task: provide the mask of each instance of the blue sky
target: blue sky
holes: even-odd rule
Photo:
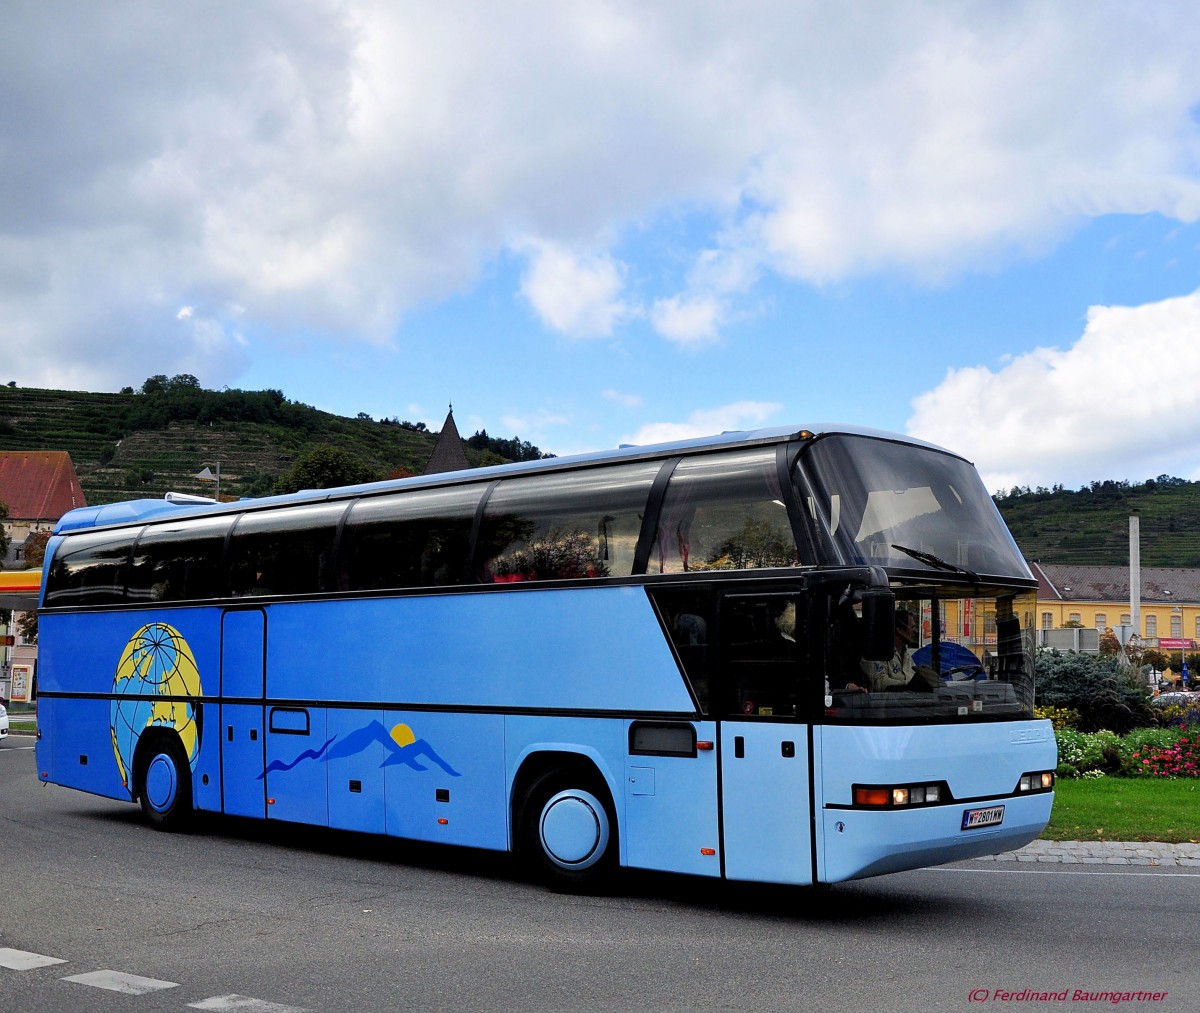
[[[1200,479],[1200,42],[1200,24],[1190,3],[987,3],[619,2],[494,4],[305,0],[254,5],[183,2],[169,5],[17,3],[0,47],[0,338],[9,376],[22,385],[113,391],[157,373],[194,373],[205,387],[272,388],[324,410],[440,424],[452,400],[460,431],[520,437],[558,454],[762,425],[843,421],[920,435],[974,459],[991,489],[1171,474]]]

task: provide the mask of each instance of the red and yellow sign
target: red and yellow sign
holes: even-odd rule
[[[26,610],[35,608],[41,587],[42,570],[36,569],[21,571],[0,571],[0,608]]]

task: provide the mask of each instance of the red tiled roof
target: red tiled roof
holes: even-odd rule
[[[69,510],[87,505],[69,453],[62,451],[0,451],[0,501],[8,506],[8,521],[49,521],[58,519]]]

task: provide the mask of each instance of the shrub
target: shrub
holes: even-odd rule
[[[1080,716],[1078,712],[1069,708],[1049,706],[1037,706],[1035,710],[1035,717],[1039,719],[1049,719],[1052,723],[1054,730],[1079,729]]]
[[[1086,731],[1111,730],[1122,734],[1134,728],[1153,725],[1155,720],[1146,691],[1112,658],[1098,658],[1076,653],[1065,654],[1053,651],[1038,651],[1037,664],[1036,703],[1042,706],[1072,709],[1079,713],[1079,729]]]
[[[1063,777],[1070,777],[1077,776],[1084,771],[1084,744],[1087,737],[1084,733],[1075,730],[1065,729],[1056,732],[1056,736],[1058,748],[1058,760],[1057,775]]]
[[[1179,703],[1171,703],[1165,706],[1152,708],[1159,724],[1168,727],[1182,727],[1192,725],[1200,725],[1200,694],[1197,699]]]

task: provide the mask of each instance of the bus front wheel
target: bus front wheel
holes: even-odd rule
[[[162,830],[179,830],[185,827],[192,813],[191,802],[192,792],[190,767],[178,742],[160,735],[148,746],[138,767],[137,792],[141,808],[151,825]]]
[[[612,873],[616,857],[616,832],[605,788],[586,777],[555,771],[540,776],[528,791],[520,820],[522,853],[531,869],[553,889],[566,892],[582,892],[598,889]]]

